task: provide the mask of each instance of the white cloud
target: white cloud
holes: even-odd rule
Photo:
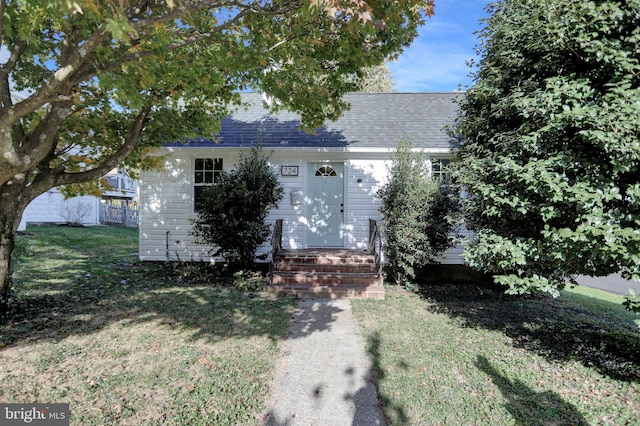
[[[472,70],[467,66],[467,61],[476,58],[474,48],[477,41],[475,33],[480,27],[479,20],[487,15],[484,10],[487,0],[470,0],[464,1],[440,0],[436,5],[436,14],[427,20],[426,24],[420,29],[420,35],[408,49],[399,57],[398,61],[389,66],[396,83],[397,90],[401,92],[446,91],[458,90],[459,86],[467,86],[471,84],[471,79],[469,75]]]
[[[398,61],[389,66],[396,83],[398,92],[449,91],[457,90],[459,85],[469,85],[471,81],[468,75],[471,71],[466,62],[474,57],[473,50],[466,50],[449,46],[436,46],[429,44],[422,44],[403,54]]]

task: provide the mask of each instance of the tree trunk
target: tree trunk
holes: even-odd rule
[[[11,263],[12,255],[15,245],[15,238],[18,226],[25,208],[19,197],[11,194],[16,189],[5,186],[0,188],[0,293],[0,319],[9,313],[10,304],[9,306],[12,290]],[[20,185],[14,185],[16,188]]]

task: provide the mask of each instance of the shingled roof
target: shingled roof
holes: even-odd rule
[[[352,105],[337,121],[327,123],[313,135],[299,130],[300,119],[298,114],[287,112],[272,114],[263,106],[263,99],[260,93],[245,93],[242,100],[250,104],[246,110],[242,108],[222,121],[221,131],[215,142],[204,138],[188,141],[187,147],[237,147],[251,145],[260,133],[261,142],[264,147],[283,148],[347,147],[352,148],[395,148],[401,138],[407,136],[412,138],[414,147],[425,148],[452,148],[452,140],[442,128],[453,121],[457,113],[457,106],[454,101],[461,93],[354,93],[346,95],[345,100]]]

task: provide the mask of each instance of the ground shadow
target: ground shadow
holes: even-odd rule
[[[572,404],[566,402],[554,391],[536,392],[519,380],[511,380],[503,375],[483,356],[479,355],[475,364],[477,368],[488,375],[507,400],[506,407],[511,414],[516,425],[547,425],[588,426],[589,424]]]
[[[52,275],[59,274],[68,278],[54,285],[49,285],[46,291],[21,295],[18,310],[0,327],[3,345],[25,342],[46,341],[58,341],[74,335],[89,335],[118,322],[133,324],[153,322],[183,330],[189,330],[192,340],[204,339],[210,341],[242,336],[265,336],[271,339],[282,339],[296,302],[294,297],[237,291],[222,277],[211,276],[211,281],[194,283],[177,281],[164,264],[140,262],[109,264],[112,277],[98,276],[91,273],[91,264],[77,262],[77,271],[70,271],[63,265],[60,271],[50,269]]]
[[[462,322],[465,327],[478,327],[501,331],[511,338],[514,346],[533,351],[551,360],[559,361],[573,359],[579,360],[583,365],[594,368],[603,374],[618,380],[631,381],[640,380],[640,333],[634,321],[635,314],[607,317],[602,310],[596,311],[563,297],[555,299],[549,296],[506,296],[501,289],[467,283],[423,284],[420,288],[421,295],[432,302],[429,307],[432,311],[446,314]],[[605,305],[610,302],[598,301]]]
[[[335,321],[335,316],[343,310],[339,307],[331,305],[325,306],[321,309],[316,305],[312,304],[310,308],[305,309],[299,305],[295,310],[290,323],[289,328],[288,337],[292,339],[297,339],[302,338],[316,332],[329,331],[332,329],[332,325]]]
[[[286,347],[287,352],[282,361],[282,369],[279,373],[268,410],[263,417],[263,425],[272,426],[284,426],[301,423],[324,424],[335,421],[344,421],[340,416],[352,415],[351,424],[355,426],[385,425],[384,420],[378,399],[371,368],[352,363],[357,355],[350,349],[352,341],[345,340],[344,328],[337,330],[333,336],[323,334],[312,336],[316,332],[323,332],[331,330],[337,322],[346,320],[337,318],[349,312],[327,300],[312,300],[301,300],[293,316],[289,329],[290,340]],[[299,338],[310,338],[305,342],[295,342]],[[306,364],[308,359],[317,359],[316,363]],[[321,371],[319,365],[323,366]]]
[[[409,418],[403,406],[399,404],[387,395],[380,392],[380,388],[378,384],[382,382],[385,378],[386,374],[381,364],[381,356],[380,352],[381,342],[381,338],[379,332],[375,332],[367,337],[367,353],[371,362],[371,375],[377,389],[381,409],[384,407],[383,413],[388,423],[393,424],[408,424]],[[362,413],[364,417],[367,413]],[[402,367],[407,368],[407,366]]]

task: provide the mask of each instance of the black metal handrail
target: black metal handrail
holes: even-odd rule
[[[271,241],[271,254],[270,273],[270,277],[271,285],[273,282],[273,275],[276,257],[278,252],[282,250],[282,241],[283,223],[283,219],[277,219],[275,223]]]
[[[382,248],[382,240],[380,230],[377,221],[373,219],[369,219],[369,232],[368,251],[373,254],[374,254],[375,258],[376,269],[379,277],[381,276],[382,272],[381,252]]]

